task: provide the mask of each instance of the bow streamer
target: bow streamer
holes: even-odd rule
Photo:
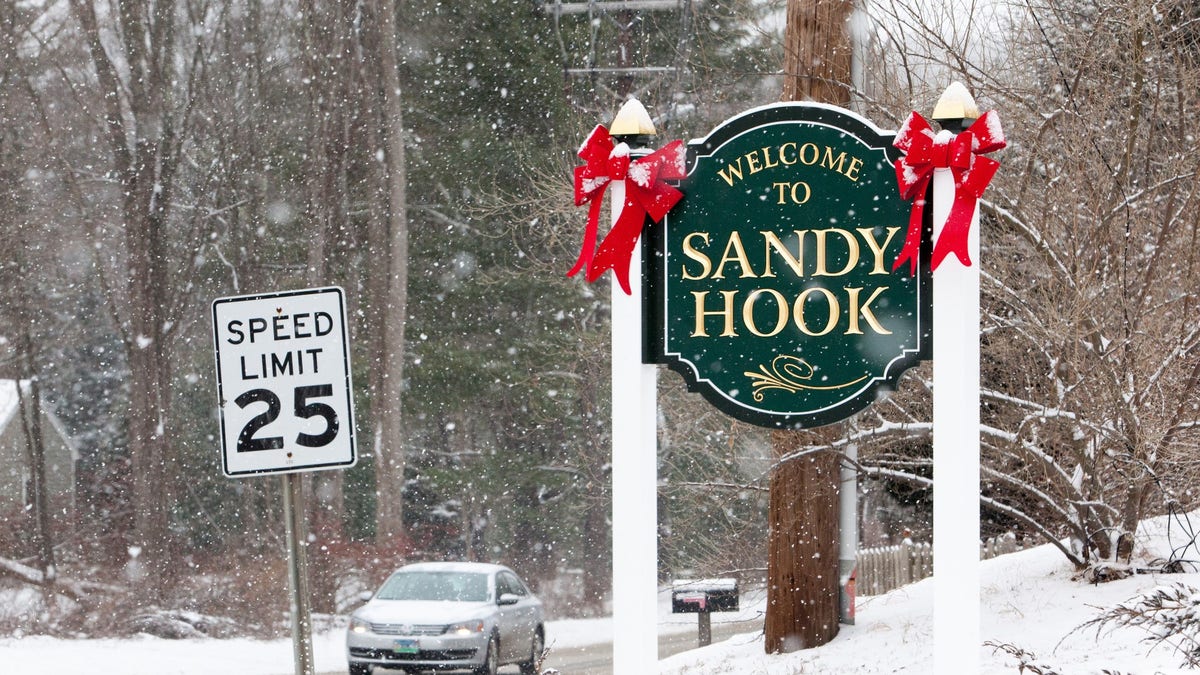
[[[894,162],[901,198],[914,200],[904,245],[893,266],[894,271],[908,261],[911,274],[916,274],[927,189],[935,168],[950,168],[955,180],[955,196],[946,222],[933,248],[930,267],[934,271],[951,252],[966,266],[971,265],[967,242],[971,223],[978,200],[998,169],[1000,163],[982,154],[1005,148],[1006,143],[998,115],[989,110],[964,131],[948,139],[939,139],[929,123],[920,114],[913,112],[897,134],[893,145],[907,154]]]
[[[590,203],[583,243],[577,262],[567,275],[571,277],[584,270],[587,282],[593,282],[606,270],[611,268],[625,294],[631,295],[629,277],[632,254],[642,231],[647,214],[656,223],[683,197],[682,192],[663,181],[682,179],[685,175],[685,155],[682,141],[676,140],[651,154],[636,160],[631,160],[629,145],[616,142],[604,126],[598,124],[579,149],[578,155],[586,164],[575,168],[575,206]],[[597,247],[600,213],[603,194],[612,181],[625,181],[625,199],[616,222]]]

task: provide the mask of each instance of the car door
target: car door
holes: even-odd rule
[[[497,599],[504,593],[515,595],[520,599],[516,604],[499,606],[502,636],[501,637],[502,650],[508,660],[523,660],[529,656],[529,650],[537,623],[537,603],[520,580],[510,572],[500,572],[497,576]]]

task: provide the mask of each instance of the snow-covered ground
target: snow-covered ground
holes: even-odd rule
[[[1045,546],[983,562],[981,598],[983,610],[982,632],[984,640],[1018,647],[1063,675],[1099,675],[1107,671],[1143,675],[1188,672],[1181,668],[1182,658],[1168,642],[1154,647],[1137,628],[1074,630],[1102,611],[1157,587],[1182,582],[1200,589],[1200,573],[1137,576],[1096,586],[1072,579],[1072,571],[1055,548]],[[747,633],[707,648],[684,653],[661,661],[661,675],[796,675],[812,673],[931,673],[932,578],[880,596],[860,599],[856,626],[843,627],[836,640],[822,647],[786,655],[764,655],[761,633]],[[68,640],[28,637],[20,639],[0,639],[0,673],[88,673],[122,675],[236,673],[240,675],[284,675],[292,671],[291,641],[235,639],[167,640],[149,637],[121,640]],[[613,636],[610,619],[554,621],[548,625],[548,645],[561,648],[606,642]],[[1157,519],[1145,525],[1141,545],[1145,558],[1161,557],[1188,542],[1175,521],[1168,541],[1166,519]],[[344,641],[340,629],[313,636],[317,672],[344,670]],[[981,646],[982,673],[1018,673],[1019,660],[1004,650]],[[660,632],[695,632],[695,615],[670,615],[668,602],[660,602]],[[715,621],[752,618],[762,611],[761,597],[744,597],[742,613],[713,615]],[[1200,552],[1191,549],[1191,559],[1200,558]]]
[[[1132,628],[1074,630],[1106,609],[1159,587],[1181,582],[1200,590],[1200,573],[1159,575],[1148,574],[1097,585],[1073,579],[1073,570],[1056,549],[1048,545],[982,562],[981,581],[982,639],[986,642],[1011,645],[1037,658],[1024,657],[1028,663],[1040,665],[1045,673],[1048,665],[1059,675],[1144,675],[1195,672],[1181,667],[1183,659],[1169,641],[1152,648],[1145,632]],[[860,598],[855,626],[843,626],[836,639],[822,647],[786,655],[764,655],[762,634],[738,635],[720,644],[671,657],[662,661],[660,675],[789,675],[837,673],[932,673],[932,596],[934,579],[930,578],[878,597]],[[1172,524],[1169,541],[1165,517],[1144,524],[1140,544],[1143,559],[1165,558],[1172,549],[1184,547],[1192,538],[1181,533],[1179,520]],[[1018,674],[1020,660],[1003,650],[981,645],[981,671],[985,674]],[[1200,560],[1200,550],[1188,549],[1190,560]]]

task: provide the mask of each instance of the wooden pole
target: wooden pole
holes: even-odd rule
[[[766,653],[785,653],[826,644],[837,635],[839,618],[838,530],[838,485],[840,474],[839,456],[835,452],[821,451],[814,454],[781,462],[771,474],[769,498],[768,579],[767,607],[764,627]],[[772,433],[772,443],[777,454],[784,455],[811,446],[814,435],[785,431]]]
[[[833,639],[838,631],[840,600],[838,557],[838,512],[839,456],[832,452],[821,452],[779,462],[771,475],[769,504],[768,591],[765,624],[765,649],[767,653],[789,652],[821,645]],[[850,47],[846,23],[853,6],[848,0],[788,0],[785,42],[784,100],[810,100],[844,106],[849,103]],[[837,435],[831,431],[803,434],[779,430],[771,435],[776,457],[782,458],[799,449],[832,441]]]
[[[844,106],[850,103],[851,59],[851,46],[847,24],[854,5],[848,0],[788,0],[785,39],[783,101],[807,100]]]

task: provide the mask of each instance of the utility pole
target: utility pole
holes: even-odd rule
[[[815,432],[775,431],[771,440],[778,462],[770,477],[768,563],[768,592],[765,625],[765,650],[769,653],[784,653],[826,644],[837,635],[839,621],[838,516],[838,488],[840,477],[840,455],[829,450],[783,459],[800,449],[835,440],[839,427],[828,427]],[[807,100],[846,107],[850,101],[851,51],[847,22],[853,7],[851,0],[788,0],[785,45],[783,101]]]
[[[642,13],[674,10],[681,14],[680,52],[683,53],[690,26],[691,0],[578,0],[570,1],[556,0],[543,5],[544,12],[554,18],[557,27],[564,16],[585,16],[591,26],[591,43],[584,67],[570,67],[564,47],[564,73],[567,77],[568,95],[571,90],[571,79],[575,77],[589,77],[595,87],[597,77],[602,75],[613,79],[614,89],[617,100],[624,101],[634,94],[635,78],[650,75],[658,76],[671,75],[678,76],[679,68],[675,66],[634,66],[635,31],[641,23]],[[597,43],[598,29],[603,19],[608,19],[617,30],[615,66],[602,66],[598,64]]]

